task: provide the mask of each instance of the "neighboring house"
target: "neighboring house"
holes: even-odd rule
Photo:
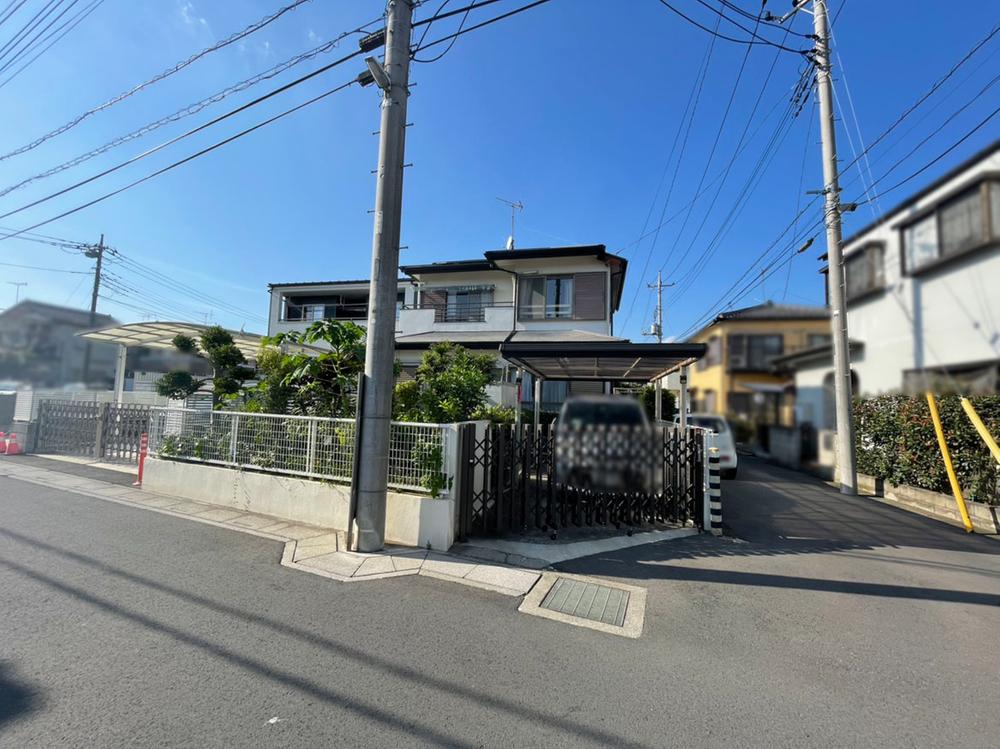
[[[1000,139],[899,204],[842,243],[847,294],[847,315],[855,393],[863,396],[889,392],[920,392],[928,387],[971,392],[995,392],[1000,384]],[[831,352],[830,345],[780,358],[777,365],[794,374],[798,396],[797,421],[822,429],[834,427]]]
[[[107,315],[97,313],[92,326],[89,311],[28,300],[24,300],[0,313],[0,379],[17,381],[40,387],[58,387],[82,382],[84,359],[87,343],[75,334],[81,331],[115,324],[115,320]],[[88,385],[112,386],[115,371],[116,347],[111,345],[92,343]]]
[[[613,317],[620,304],[627,263],[624,259],[606,251],[603,245],[488,251],[473,259],[401,266],[395,347],[405,375],[412,373],[426,349],[435,342],[448,340],[476,350],[498,352],[503,341],[624,340],[613,336]],[[268,334],[305,328],[315,319],[347,319],[366,325],[368,281],[360,281],[272,284]],[[544,382],[541,401],[545,410],[555,409],[569,393],[601,391],[602,384],[587,382]],[[499,385],[490,392],[495,402],[513,405],[515,373],[498,357]],[[524,402],[533,402],[531,376],[525,375],[521,391]]]
[[[689,369],[688,384],[692,411],[713,413],[758,424],[792,424],[795,393],[790,376],[774,371],[773,362],[782,355],[827,344],[830,339],[829,313],[825,307],[776,304],[770,301],[763,304],[722,313],[690,338],[689,342],[706,343],[707,354]]]

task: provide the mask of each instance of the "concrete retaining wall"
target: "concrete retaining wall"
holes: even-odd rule
[[[285,520],[346,531],[350,497],[350,486],[289,476],[243,471],[212,465],[146,458],[142,488],[152,491],[276,517]],[[454,500],[389,491],[387,504],[386,539],[388,543],[447,551],[453,542],[456,523]]]
[[[955,499],[951,496],[912,486],[896,486],[871,476],[858,473],[858,492],[871,494],[889,503],[919,514],[946,522],[960,527],[964,527]],[[966,500],[966,507],[975,532],[986,534],[1000,534],[1000,508],[977,502]]]

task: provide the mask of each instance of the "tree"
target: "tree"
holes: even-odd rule
[[[397,383],[394,395],[394,417],[399,420],[445,423],[467,420],[485,407],[487,400],[485,388],[494,382],[496,375],[494,358],[488,354],[475,354],[460,345],[445,341],[435,344],[425,353],[412,381]]]
[[[646,412],[648,417],[652,420],[655,416],[655,411],[656,389],[654,384],[645,384],[640,391],[640,399]],[[671,421],[673,417],[675,409],[675,397],[672,391],[663,389],[661,392],[661,410],[662,418],[666,421]]]
[[[247,409],[260,412],[339,417],[354,415],[354,397],[359,373],[363,371],[365,350],[364,342],[365,330],[350,321],[322,320],[312,323],[305,331],[282,333],[265,339],[258,360],[258,369],[261,376],[258,384],[247,392]],[[325,345],[327,350],[314,353],[287,350],[288,345]]]
[[[217,406],[224,400],[230,399],[239,393],[245,381],[253,376],[253,370],[247,366],[246,358],[235,344],[231,334],[220,326],[213,326],[204,330],[197,341],[192,337],[181,334],[176,335],[172,341],[177,350],[203,358],[211,364],[213,371],[212,378],[195,378],[189,372],[176,371],[165,374],[157,383],[157,392],[161,395],[176,399],[185,399],[199,390],[210,380],[213,384],[213,406]]]

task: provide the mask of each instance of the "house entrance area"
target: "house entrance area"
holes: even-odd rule
[[[706,443],[704,429],[669,425],[557,427],[550,425],[463,425],[460,429],[459,538],[543,532],[553,538],[574,528],[602,528],[626,531],[687,524],[702,525],[707,482]]]

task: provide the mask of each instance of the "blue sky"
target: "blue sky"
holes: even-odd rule
[[[809,200],[799,192],[822,187],[816,116],[808,103],[791,126],[753,193],[696,277],[689,271],[733,207],[800,73],[800,57],[780,52],[768,87],[761,89],[777,51],[758,45],[751,52],[708,175],[709,181],[727,165],[756,101],[750,133],[764,122],[734,166],[716,200],[714,186],[695,205],[682,235],[683,215],[664,226],[655,245],[635,239],[658,222],[663,199],[653,203],[687,99],[710,39],[655,0],[557,0],[463,37],[440,62],[413,65],[407,147],[402,262],[412,263],[463,258],[502,246],[509,231],[509,211],[496,197],[524,201],[516,238],[519,247],[601,243],[630,259],[630,276],[616,332],[635,338],[650,321],[653,296],[644,287],[674,248],[666,269],[687,283],[667,291],[666,334],[676,337],[706,313]],[[228,326],[263,332],[268,282],[368,277],[370,257],[379,100],[377,90],[353,87],[162,176],[37,231],[94,243],[102,232],[116,250],[212,298],[187,298],[117,266],[120,288],[98,307],[121,320],[152,318],[206,317]],[[5,116],[0,123],[0,149],[4,154],[280,7],[280,0],[106,0],[75,29],[0,91]],[[993,3],[961,3],[961,12],[946,12],[933,0],[830,0],[836,23],[838,94],[848,116],[839,133],[843,163],[852,161],[848,126],[857,147],[874,139],[1000,20]],[[209,56],[25,154],[0,162],[0,187],[39,173],[381,15],[382,0],[312,0],[245,40]],[[0,222],[19,229],[63,212],[346,81],[361,70],[355,60],[106,178]],[[666,217],[689,203],[702,175],[745,50],[741,45],[717,40]],[[870,154],[875,178],[967,101],[997,73],[1000,39],[994,38],[950,82]],[[355,48],[346,38],[338,50],[81,165],[0,198],[2,214],[119,162]],[[825,247],[821,231],[814,246],[735,300],[738,306],[769,298],[795,303],[823,303],[818,256]],[[0,266],[0,280],[28,282],[21,296],[82,307],[89,302],[89,277]],[[996,89],[990,90],[880,183],[887,187],[936,156],[996,108]],[[86,271],[92,262],[54,247],[12,239],[0,242],[0,261]],[[905,188],[879,199],[885,209],[998,136],[998,118]],[[693,0],[671,2],[712,26],[715,17]],[[472,14],[481,20],[524,3],[506,0]],[[867,204],[846,219],[846,232],[874,218]],[[863,192],[855,169],[844,174],[846,200]],[[14,287],[0,282],[0,309],[13,303]],[[811,32],[811,18],[802,14],[791,28]],[[432,27],[428,40],[454,27],[452,21]],[[256,316],[218,309],[217,298]],[[415,17],[427,17],[440,3],[426,2]],[[847,88],[861,129],[854,132]],[[0,28],[0,37],[12,34],[14,19]]]

